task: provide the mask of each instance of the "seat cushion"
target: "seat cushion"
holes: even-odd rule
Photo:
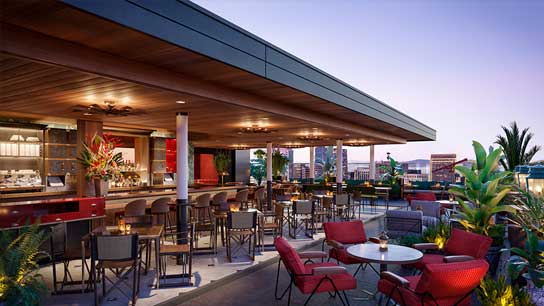
[[[303,294],[310,294],[315,288],[324,276],[325,275],[318,275],[314,276],[310,276],[298,277],[295,280],[295,284]],[[334,275],[331,275],[330,278],[334,283],[336,287],[339,291],[355,289],[357,286],[357,282],[355,278],[350,274],[346,272],[346,273]],[[324,280],[319,286],[316,293],[334,291],[334,288],[329,280]],[[311,274],[313,268],[319,267],[332,266],[337,266],[333,263],[317,263],[315,264],[309,264],[305,265],[305,269],[307,274]]]
[[[424,266],[430,264],[436,264],[443,263],[443,261],[444,255],[438,254],[424,254],[424,255],[421,260],[409,266],[411,266],[419,270],[423,270]]]
[[[366,263],[368,262],[363,260],[350,256],[352,255],[349,255],[346,248],[342,249],[338,249],[334,248],[329,250],[329,257],[335,259],[339,262],[347,265],[351,264],[355,264]]]
[[[163,255],[172,254],[189,253],[190,251],[190,245],[186,244],[179,244],[181,245],[175,244],[164,244],[160,245],[160,254]]]
[[[414,293],[421,276],[405,276],[404,278],[410,281],[409,290],[402,288],[393,290],[395,286],[392,282],[384,279],[379,280],[378,285],[378,291],[386,295],[387,296],[391,295],[391,298],[401,306],[412,305],[421,305],[420,296]],[[437,300],[438,305],[443,306],[453,306],[458,301],[459,297],[453,297],[449,298],[445,298]],[[470,305],[470,296],[467,296],[462,302],[456,305],[462,306],[466,306]],[[431,298],[427,298],[423,305],[428,306],[436,306],[436,305]]]

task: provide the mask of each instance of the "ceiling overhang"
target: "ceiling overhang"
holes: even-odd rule
[[[133,108],[149,108],[149,115],[121,118],[103,117],[104,123],[126,127],[145,124],[146,128],[173,130],[175,111],[189,111],[192,133],[200,135],[198,142],[202,146],[224,146],[258,147],[269,141],[295,146],[332,144],[339,138],[358,143],[378,144],[433,140],[436,136],[433,130],[386,106],[382,109],[388,116],[381,118],[372,111],[356,110],[334,99],[325,99],[311,90],[272,77],[273,68],[265,69],[265,74],[231,63],[222,54],[213,59],[203,49],[201,54],[180,46],[179,38],[173,42],[158,38],[156,33],[143,33],[136,25],[113,23],[114,16],[95,16],[104,13],[85,8],[87,1],[66,1],[79,9],[60,3],[43,1],[42,2],[3,3],[5,12],[2,17],[2,63],[28,69],[27,73],[34,73],[34,87],[20,91],[19,97],[27,102],[59,107],[61,111],[47,113],[48,108],[29,108],[15,95],[0,95],[3,107],[1,115],[24,115],[28,118],[56,118],[73,119],[79,115],[67,111],[75,104],[84,104],[84,95],[93,90],[107,96],[106,90],[98,85],[107,83],[114,95],[125,92],[133,92],[136,102]],[[15,94],[20,76],[15,73],[25,73],[2,67],[5,77],[2,81],[1,88]],[[278,132],[257,135],[239,134],[239,128],[254,124],[269,126]],[[319,141],[302,142],[300,135],[323,135]],[[39,83],[49,79],[52,74],[57,76],[58,84],[49,86]],[[62,82],[63,76],[81,78],[79,83]],[[64,91],[71,93],[69,97],[55,100]],[[188,101],[187,105],[176,104],[175,101]],[[205,123],[206,114],[210,115],[210,124]],[[193,6],[182,1],[182,7]],[[149,26],[154,20],[145,19]],[[157,118],[161,118],[169,122],[159,122]],[[26,10],[32,4],[33,11]],[[110,2],[124,6],[120,2]],[[180,37],[188,39],[179,32]],[[101,7],[93,8],[102,11]]]

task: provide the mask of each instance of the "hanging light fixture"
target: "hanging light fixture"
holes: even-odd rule
[[[275,132],[277,132],[277,130],[269,129],[268,127],[264,127],[256,125],[251,125],[253,126],[239,128],[237,131],[238,134],[267,134]]]

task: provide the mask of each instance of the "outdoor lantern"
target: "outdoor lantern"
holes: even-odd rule
[[[385,231],[383,231],[379,236],[379,250],[382,251],[387,251],[388,247],[388,239],[389,237],[387,236]]]
[[[449,194],[449,202],[452,202],[456,199],[455,198],[453,194]]]
[[[526,165],[522,165],[515,167],[517,168],[517,172],[515,169],[515,178],[518,184],[522,190],[527,190],[526,179],[528,175],[530,167]]]
[[[544,165],[539,165],[535,166],[531,166],[529,169],[529,173],[527,177],[526,178],[526,185],[528,190],[532,192],[536,195],[540,197],[542,197],[544,188]]]

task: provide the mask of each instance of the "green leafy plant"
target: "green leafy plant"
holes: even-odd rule
[[[501,146],[505,156],[500,161],[505,170],[513,171],[516,166],[529,164],[536,153],[541,150],[541,146],[534,146],[529,149],[529,143],[533,137],[533,133],[529,133],[529,128],[524,128],[521,133],[515,121],[510,124],[510,128],[503,126],[501,127],[504,132],[504,136],[499,134],[495,143]]]
[[[382,165],[381,168],[385,173],[381,176],[381,180],[383,180],[387,182],[392,185],[396,184],[399,177],[404,174],[404,172],[402,168],[400,163],[397,163],[395,159],[390,156],[390,153],[387,153],[387,159],[389,160],[390,164],[389,166]]]
[[[512,286],[507,284],[506,277],[500,276],[497,280],[487,277],[483,279],[477,291],[477,296],[482,306],[534,306],[528,293],[517,286]]]
[[[425,242],[429,242],[436,243],[441,250],[450,236],[450,229],[449,225],[443,222],[439,222],[436,226],[430,226],[425,229],[422,234],[422,240]]]
[[[540,240],[544,240],[544,199],[536,196],[531,192],[526,191],[520,188],[516,188],[520,195],[514,196],[513,204],[518,206],[520,208],[510,219],[515,223],[523,227],[527,228],[537,236]]]
[[[285,171],[289,163],[289,158],[281,153],[280,151],[276,150],[272,153],[272,166],[273,174],[274,172],[277,176],[281,176]]]
[[[113,178],[119,174],[119,168],[123,163],[122,153],[114,153],[114,150],[120,143],[118,139],[107,134],[102,137],[99,135],[95,134],[92,139],[90,145],[85,143],[83,145],[83,149],[78,160],[85,168],[86,172],[85,176],[87,180],[94,179],[99,179],[107,181]]]
[[[499,172],[497,170],[501,153],[501,148],[493,149],[488,155],[482,145],[476,141],[472,141],[477,162],[473,164],[472,169],[464,166],[455,166],[455,170],[465,178],[465,185],[450,185],[449,192],[457,197],[461,208],[457,215],[461,219],[461,223],[468,231],[489,236],[493,233],[492,229],[495,225],[493,221],[493,216],[501,212],[507,212],[514,213],[515,211],[511,206],[501,205],[502,201],[511,190],[511,185],[504,183],[511,175],[509,171]],[[468,199],[472,206],[464,202]]]
[[[392,243],[408,247],[412,247],[413,243],[414,244],[425,242],[422,238],[422,237],[415,235],[404,235],[399,238],[395,239],[391,239],[393,240]]]
[[[256,150],[253,154],[257,157],[255,159],[251,159],[250,170],[250,175],[256,179],[258,183],[258,185],[261,185],[262,180],[266,177],[266,162],[265,157],[266,153],[262,150],[258,149],[260,150]]]
[[[532,231],[525,227],[524,228],[527,235],[527,240],[524,249],[516,248],[510,248],[511,253],[517,255],[522,258],[514,257],[509,261],[508,270],[513,279],[518,278],[521,273],[526,270],[524,277],[532,280],[536,287],[541,288],[544,286],[544,240],[540,240]]]
[[[38,267],[38,261],[49,256],[38,249],[47,238],[44,230],[40,230],[38,224],[34,224],[21,230],[18,234],[12,231],[4,231],[0,232],[0,246],[2,250],[0,257],[0,301],[8,305],[18,306],[29,305],[41,305],[41,299],[47,291],[47,287],[43,281],[42,277],[37,271]]]
[[[229,152],[223,151],[218,151],[214,156],[214,164],[218,175],[224,175],[228,172],[231,161],[231,158]]]

